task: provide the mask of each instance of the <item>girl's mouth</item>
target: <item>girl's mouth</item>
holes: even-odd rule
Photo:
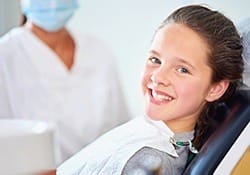
[[[165,101],[169,101],[173,100],[173,97],[170,96],[164,93],[157,91],[153,89],[150,89],[151,95],[154,99],[158,101],[163,101],[161,102]]]
[[[155,89],[149,86],[148,87],[148,93],[150,97],[150,101],[155,104],[159,105],[172,101],[174,98],[166,93],[163,92]]]

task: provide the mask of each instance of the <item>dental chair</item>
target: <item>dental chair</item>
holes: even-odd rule
[[[235,96],[231,99],[229,103],[222,105],[218,111],[218,115],[223,116],[222,120],[218,122],[218,126],[216,130],[211,134],[199,152],[187,167],[183,173],[183,175],[202,175],[219,174],[217,175],[226,174],[231,174],[234,170],[238,162],[242,159],[243,155],[247,153],[248,157],[247,161],[244,166],[247,167],[248,165],[247,171],[249,171],[250,162],[249,161],[250,129],[249,121],[250,119],[250,90],[247,86],[236,92]],[[243,173],[247,174],[246,169]]]

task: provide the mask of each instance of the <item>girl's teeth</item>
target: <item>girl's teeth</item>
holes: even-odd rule
[[[161,101],[166,100],[170,101],[171,99],[172,101],[172,97],[158,94],[153,90],[152,91],[152,96],[156,99]]]

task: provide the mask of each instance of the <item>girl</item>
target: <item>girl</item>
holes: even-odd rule
[[[181,174],[185,166],[187,158],[188,151],[197,152],[190,140],[192,140],[196,148],[199,149],[206,139],[205,135],[211,127],[210,119],[214,116],[214,109],[218,103],[228,99],[234,92],[241,81],[243,68],[241,40],[233,24],[230,20],[220,13],[198,5],[192,5],[180,8],[171,14],[161,25],[156,32],[149,50],[141,85],[145,103],[145,115],[137,118],[107,133],[85,148],[73,157],[61,165],[57,170],[57,175],[81,174],[88,175],[135,174],[148,170],[151,172],[157,170],[159,174]]]

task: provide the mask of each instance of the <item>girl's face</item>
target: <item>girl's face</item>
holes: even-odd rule
[[[144,72],[142,79],[142,86],[145,103],[146,114],[153,119],[158,120],[162,120],[175,132],[180,132],[193,130],[197,119],[201,110],[206,102],[215,100],[217,97],[212,93],[219,88],[218,85],[212,85],[211,82],[212,71],[207,62],[209,50],[207,43],[196,33],[194,31],[182,24],[170,23],[158,31],[155,36],[148,54]]]

